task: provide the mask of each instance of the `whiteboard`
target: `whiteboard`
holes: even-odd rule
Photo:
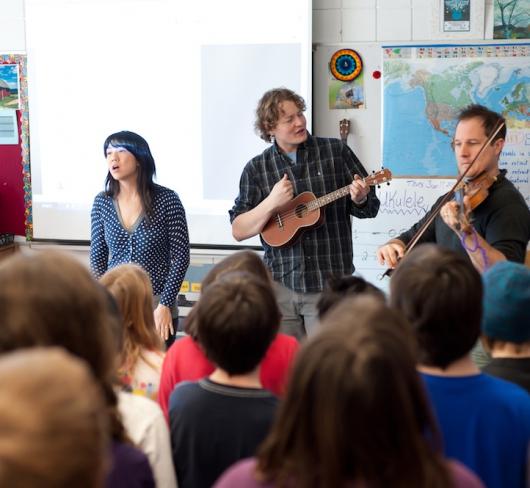
[[[33,217],[34,238],[82,241],[90,239],[90,210],[94,198],[103,188],[108,169],[102,146],[107,135],[123,130],[135,131],[148,141],[157,165],[157,183],[177,192],[185,208],[192,244],[211,246],[238,245],[232,236],[228,212],[237,196],[239,179],[244,165],[268,146],[256,134],[253,127],[257,103],[265,91],[280,86],[286,86],[301,94],[307,100],[309,125],[311,121],[311,2],[307,0],[271,0],[265,3],[257,0],[206,0],[190,2],[174,0],[25,0]],[[260,244],[255,238],[245,244]]]
[[[455,179],[394,179],[390,184],[382,187],[376,191],[381,204],[378,215],[373,219],[353,219],[352,229],[355,272],[383,290],[388,291],[388,278],[381,278],[387,268],[378,264],[376,253],[378,247],[407,230],[425,215],[439,196],[447,192],[454,185]]]

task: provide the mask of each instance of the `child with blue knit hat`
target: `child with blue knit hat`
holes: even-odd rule
[[[484,273],[483,277],[484,285],[484,297],[482,329],[482,340],[484,347],[492,356],[492,361],[483,368],[484,372],[518,384],[530,392],[530,268],[518,263],[507,261],[503,261],[495,265]]]

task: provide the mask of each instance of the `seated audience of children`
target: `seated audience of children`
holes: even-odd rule
[[[216,484],[216,488],[331,487],[366,487],[439,488],[443,487],[478,488],[483,486],[475,475],[458,463],[444,460],[439,447],[439,437],[422,384],[415,368],[414,342],[408,325],[401,315],[387,307],[374,297],[349,298],[334,306],[323,320],[321,330],[306,343],[298,354],[287,390],[270,433],[260,449],[257,458],[242,461],[226,472]]]
[[[449,250],[426,244],[411,251],[394,271],[390,284],[390,307],[383,292],[358,276],[330,277],[317,305],[322,327],[299,351],[296,338],[278,333],[281,318],[269,273],[258,255],[250,251],[235,252],[218,263],[203,280],[201,297],[184,324],[189,335],[175,342],[165,355],[154,325],[151,284],[145,270],[131,263],[106,272],[99,285],[78,260],[56,252],[19,255],[0,263],[0,433],[0,485],[27,487],[177,488],[205,487],[232,488],[373,486],[455,488],[525,488],[530,446],[530,271],[518,263],[499,262],[481,276],[467,259]],[[470,356],[482,329],[482,343],[493,360],[481,371]]]

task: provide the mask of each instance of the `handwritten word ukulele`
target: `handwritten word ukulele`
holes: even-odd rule
[[[320,225],[324,222],[325,213],[321,212],[320,208],[336,200],[349,194],[349,184],[333,192],[318,198],[311,192],[304,192],[300,194],[279,209],[269,220],[261,232],[262,239],[271,247],[286,247],[294,244],[304,231]],[[363,179],[364,182],[371,186],[378,185],[385,182],[389,182],[393,178],[389,169],[383,169]]]

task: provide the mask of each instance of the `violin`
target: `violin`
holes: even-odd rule
[[[463,192],[461,208],[465,218],[467,204],[467,221],[462,219],[461,224],[463,231],[471,232],[471,224],[469,221],[469,213],[487,198],[489,188],[497,178],[483,173],[470,181],[466,182],[466,176],[468,172],[487,147],[495,138],[505,124],[503,121],[499,121],[491,134],[482,146],[464,173],[462,173],[448,193],[439,201],[437,206],[432,209],[430,217],[424,221],[422,225],[406,246],[404,252],[404,257],[408,254],[418,242],[428,227],[434,220],[444,205],[455,196],[455,192],[458,187],[468,188],[467,193]],[[394,268],[389,268],[382,274],[381,279],[386,276],[390,277]],[[495,178],[487,184],[489,178]],[[473,202],[474,206],[471,204],[465,202]]]
[[[457,230],[462,231],[467,234],[471,232],[471,228],[470,213],[476,208],[489,196],[489,189],[498,178],[486,172],[483,172],[471,180],[464,179],[456,187],[454,191],[454,198],[459,204],[459,210]]]

